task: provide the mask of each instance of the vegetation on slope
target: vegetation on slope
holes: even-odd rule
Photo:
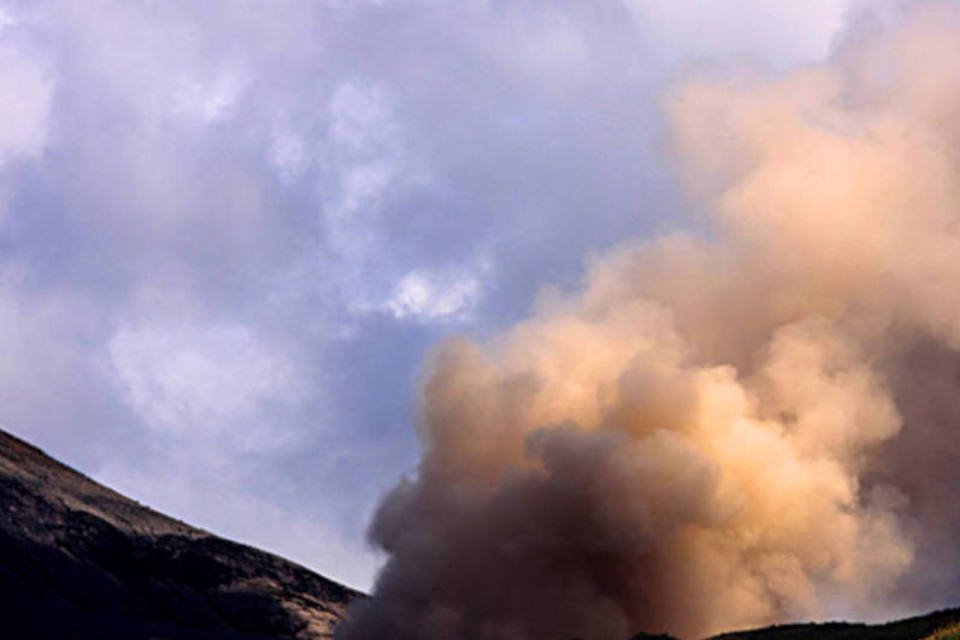
[[[710,640],[956,640],[960,640],[960,607],[931,613],[926,615],[878,625],[836,622],[817,624],[796,624],[776,626],[764,629],[723,634]]]
[[[924,640],[960,640],[960,624],[952,624],[938,630],[934,633],[928,636]]]

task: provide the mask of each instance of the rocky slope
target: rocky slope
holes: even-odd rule
[[[248,640],[270,638],[318,639],[330,637],[347,604],[360,594],[277,556],[220,538],[159,514],[87,478],[13,436],[0,431],[0,610],[0,636],[6,640],[75,639],[181,640],[194,639]]]
[[[304,568],[263,551],[223,539],[157,513],[81,475],[20,440],[0,430],[0,639],[5,640],[244,640],[289,638],[299,640],[330,638],[348,603],[362,595]],[[960,622],[960,608],[881,625],[839,623],[786,625],[720,635],[710,640],[918,640],[949,624]],[[633,640],[673,640],[669,636],[638,634]]]

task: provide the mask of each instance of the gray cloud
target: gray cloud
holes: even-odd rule
[[[361,540],[376,498],[416,461],[410,392],[427,347],[450,330],[489,334],[522,315],[543,283],[569,285],[579,278],[584,256],[619,239],[663,226],[678,199],[657,157],[659,87],[674,65],[688,55],[755,53],[788,64],[825,54],[840,19],[835,4],[783,2],[756,19],[756,40],[702,16],[694,4],[599,1],[564,7],[545,2],[238,2],[7,2],[0,5],[0,388],[2,424],[136,497],[223,533],[263,544],[359,586],[369,586],[376,557]],[[287,519],[297,523],[295,541],[281,525],[258,526]],[[782,24],[784,9],[796,24]]]

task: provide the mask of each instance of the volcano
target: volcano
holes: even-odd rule
[[[365,595],[275,555],[219,537],[159,513],[97,483],[10,434],[0,431],[0,596],[0,638],[7,640],[111,640],[256,640],[279,639],[310,640],[333,637],[334,629],[345,617],[348,606]],[[720,635],[710,640],[918,640],[947,625],[960,622],[960,608],[881,625],[839,623],[786,625]],[[669,636],[638,634],[633,640],[675,640]]]
[[[158,513],[95,482],[8,433],[0,432],[0,597],[0,637],[10,640],[121,638],[128,640],[248,640],[268,638],[318,639],[331,637],[348,604],[361,594],[275,555],[221,538]]]

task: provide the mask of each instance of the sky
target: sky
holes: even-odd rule
[[[623,240],[693,224],[663,148],[662,92],[687,68],[747,59],[777,71],[798,67],[828,56],[851,13],[868,5],[853,0],[765,1],[594,0],[572,3],[531,0],[328,0],[324,2],[0,2],[0,426],[143,503],[224,536],[269,549],[360,589],[369,589],[381,560],[364,536],[379,498],[417,464],[416,399],[421,362],[434,344],[452,334],[491,336],[525,316],[543,290],[576,288],[591,257]]]

